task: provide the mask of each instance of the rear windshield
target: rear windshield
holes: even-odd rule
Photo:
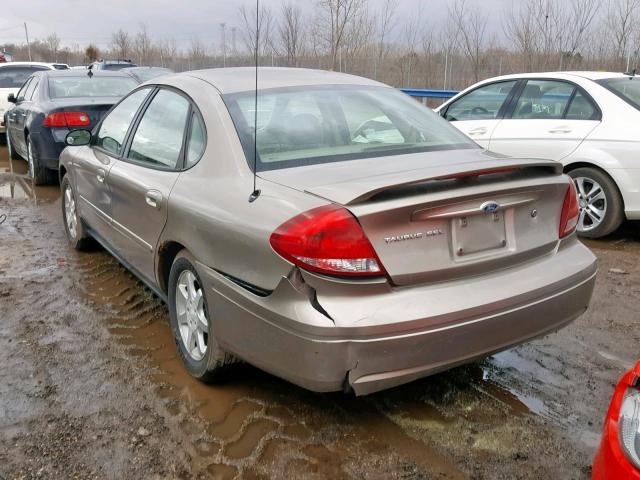
[[[0,69],[0,88],[15,88],[17,89],[21,87],[30,75],[37,71],[50,70],[45,67],[29,66],[25,67],[15,66],[6,66],[1,68]]]
[[[136,67],[136,65],[131,63],[104,63],[102,67],[103,70],[116,71],[126,68]]]
[[[257,167],[258,171],[375,157],[382,157],[430,151],[479,147],[438,115],[404,94],[392,88],[356,86],[306,86],[265,90],[258,92],[257,123]],[[223,98],[231,115],[250,166],[254,167],[255,93],[251,92],[224,95]]]
[[[618,96],[637,109],[640,110],[640,77],[618,77],[616,78],[604,79],[597,82]]]
[[[172,70],[163,68],[132,68],[131,71],[127,72],[137,77],[140,81],[145,82],[149,80],[160,76],[169,74],[174,72]]]
[[[137,82],[133,79],[129,77],[104,77],[83,75],[77,76],[53,77],[49,78],[49,98],[95,97],[121,97],[137,86]]]

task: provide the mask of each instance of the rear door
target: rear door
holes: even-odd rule
[[[149,280],[155,281],[154,264],[155,247],[166,222],[169,195],[184,165],[186,131],[192,108],[189,99],[174,89],[161,88],[155,94],[135,126],[124,157],[114,164],[108,176],[108,183],[111,194],[115,247],[128,263]]]
[[[574,151],[584,139],[601,122],[601,113],[596,104],[584,90],[569,81],[547,79],[529,79],[520,94],[511,102],[510,111],[494,130],[488,148],[495,152],[511,156],[542,158],[560,161]]]
[[[87,151],[75,156],[73,169],[79,200],[80,211],[83,218],[93,230],[108,241],[112,241],[111,216],[111,196],[106,184],[106,178],[114,162],[122,155],[128,131],[132,122],[152,89],[144,88],[133,93],[124,99],[105,117],[96,134],[90,147],[84,147]]]
[[[484,148],[488,148],[492,134],[504,114],[505,108],[518,83],[518,80],[508,80],[481,86],[471,91],[454,101],[445,109],[441,111],[442,115],[456,127]]]

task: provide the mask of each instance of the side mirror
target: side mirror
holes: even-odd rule
[[[65,141],[66,145],[71,146],[81,146],[88,145],[91,140],[91,132],[87,130],[73,130],[66,135]]]
[[[10,103],[11,103],[15,104],[17,101],[14,93],[9,93],[7,97],[7,101]]]

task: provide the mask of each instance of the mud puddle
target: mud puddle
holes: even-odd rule
[[[467,478],[467,474],[429,439],[434,431],[442,433],[451,428],[460,428],[460,422],[476,416],[484,421],[503,423],[505,416],[519,417],[547,413],[544,402],[533,395],[504,386],[496,371],[501,369],[500,361],[492,360],[456,369],[406,386],[364,398],[356,398],[341,394],[317,394],[305,391],[248,365],[236,366],[219,385],[205,385],[189,376],[180,361],[168,323],[167,307],[107,253],[99,250],[79,257],[82,291],[98,307],[108,310],[108,329],[141,362],[147,364],[158,395],[179,420],[180,427],[192,438],[194,464],[219,478],[283,475],[293,478],[311,472],[321,478],[359,476],[368,471],[375,479],[381,471],[392,477],[404,468],[411,476],[439,475],[445,478]],[[361,465],[358,459],[364,455],[376,460],[369,467]]]
[[[21,200],[32,200],[37,203],[40,202],[51,202],[56,200],[59,196],[59,186],[35,186],[32,180],[28,174],[28,167],[26,162],[22,160],[13,160],[9,159],[4,148],[0,151],[6,155],[0,155],[0,200],[3,198]]]

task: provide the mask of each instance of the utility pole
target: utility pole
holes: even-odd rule
[[[227,23],[224,22],[220,23],[221,31],[221,41],[223,57],[223,67],[226,67],[226,24]]]
[[[24,22],[24,26],[26,39],[27,44],[29,61],[32,61],[29,38],[27,26],[26,22]]]
[[[234,57],[237,53],[236,38],[237,27],[233,26],[231,30],[232,36],[232,55],[234,55]]]

